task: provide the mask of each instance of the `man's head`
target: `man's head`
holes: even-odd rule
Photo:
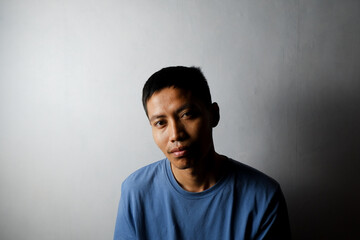
[[[180,169],[192,168],[204,162],[215,153],[213,144],[212,133],[212,128],[216,126],[219,120],[219,110],[217,104],[211,102],[210,92],[206,80],[199,69],[182,67],[172,67],[163,69],[151,76],[144,86],[143,93],[143,104],[151,125],[154,141],[165,155],[170,161],[173,167]]]
[[[143,106],[146,113],[148,116],[147,106],[147,102],[151,97],[154,93],[158,92],[162,89],[172,87],[189,91],[190,92],[207,106],[209,107],[212,103],[211,98],[209,87],[207,82],[204,76],[199,68],[193,67],[176,66],[164,68],[155,73],[148,79],[143,88],[143,92],[142,99]]]

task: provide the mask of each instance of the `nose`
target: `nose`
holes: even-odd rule
[[[178,121],[172,121],[168,128],[169,134],[169,141],[172,142],[181,141],[185,139],[187,134],[186,133],[185,129],[182,123]]]

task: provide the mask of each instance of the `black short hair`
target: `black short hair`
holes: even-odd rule
[[[151,97],[155,93],[163,89],[168,87],[172,87],[186,90],[190,91],[193,95],[205,104],[205,106],[210,106],[212,102],[211,97],[210,90],[207,81],[199,67],[172,66],[161,69],[154,73],[146,82],[143,88],[142,97],[142,101],[144,109],[147,115],[147,102]]]

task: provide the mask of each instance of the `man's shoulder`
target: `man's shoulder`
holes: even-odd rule
[[[279,187],[279,183],[271,177],[260,171],[250,166],[232,159],[228,159],[230,160],[230,166],[236,180],[236,184],[241,185],[242,189],[244,187],[260,190],[260,189],[270,191],[276,191]]]
[[[122,184],[122,188],[123,190],[130,189],[138,189],[146,187],[154,183],[154,179],[155,181],[159,176],[163,170],[165,163],[166,159],[161,159],[163,160],[160,160],[140,168],[131,174],[126,178]]]

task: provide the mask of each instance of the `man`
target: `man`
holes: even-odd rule
[[[143,105],[151,126],[154,140],[164,154],[166,158],[142,168],[130,175],[123,183],[115,230],[114,239],[163,239],[167,240],[178,239],[200,240],[255,239],[290,239],[290,231],[285,200],[277,182],[258,171],[215,152],[212,134],[212,130],[219,122],[219,108],[217,103],[212,103],[210,92],[206,79],[197,67],[167,67],[152,75],[145,84],[143,90]]]

